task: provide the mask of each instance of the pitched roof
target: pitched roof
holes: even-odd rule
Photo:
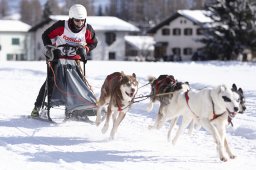
[[[153,50],[154,48],[154,46],[155,42],[153,38],[154,37],[148,36],[125,36],[125,38],[126,42],[127,42],[133,46],[140,50],[146,50],[144,49]]]
[[[17,20],[0,20],[0,32],[27,32],[30,28],[31,26],[21,21]]]
[[[105,30],[106,31],[132,31],[137,32],[140,30],[137,27],[127,22],[116,17],[108,16],[88,16],[87,19],[87,23],[88,23],[93,26],[94,30],[99,31]],[[49,19],[42,22],[36,25],[29,30],[30,31],[35,31],[39,28],[48,23],[51,21],[64,20],[68,20],[69,17],[66,15],[51,15]]]
[[[185,17],[186,18],[194,23],[199,25],[211,22],[213,21],[207,16],[207,11],[201,10],[178,10],[176,13],[164,20],[150,29],[149,28],[148,33],[154,33],[159,29],[165,25],[167,25],[172,21],[181,16]]]

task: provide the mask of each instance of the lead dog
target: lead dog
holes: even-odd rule
[[[233,113],[234,114],[229,114],[227,118],[224,123],[226,122],[227,123],[232,125],[233,127],[232,120],[236,115],[237,113],[239,114],[243,114],[246,109],[245,102],[245,100],[242,88],[237,88],[236,84],[233,84],[231,90],[239,95],[239,100],[238,98],[239,104],[238,111]],[[184,114],[182,117],[182,121],[174,138],[172,142],[173,144],[177,144],[176,143],[179,137],[183,132],[185,128],[186,128],[188,124],[190,124],[189,133],[190,134],[191,134],[193,129],[195,125],[196,120],[193,120],[191,116],[187,114]],[[178,118],[176,118],[172,120],[171,119],[170,128],[168,132],[168,140],[170,140],[170,135],[173,128],[176,123]],[[197,129],[198,129],[202,126],[198,125],[197,124]],[[217,119],[218,119],[218,117],[214,118]],[[186,117],[187,116],[189,117]]]
[[[133,100],[138,89],[138,82],[134,73],[131,75],[126,75],[122,72],[116,72],[107,76],[101,88],[101,94],[98,102],[97,103],[97,111],[96,124],[98,127],[101,122],[101,114],[102,110],[106,105],[107,107],[107,111],[105,114],[105,123],[102,129],[102,133],[105,133],[108,129],[109,125],[110,117],[112,114],[113,123],[113,127],[110,134],[111,139],[114,139],[115,134],[121,122],[124,118],[133,101]]]
[[[169,104],[164,104],[160,103],[161,111],[162,115],[166,115],[162,119],[155,122],[156,126],[166,120],[171,120],[181,115],[187,119],[183,119],[183,124],[187,126],[191,120],[195,120],[208,131],[212,134],[215,141],[217,145],[217,149],[219,154],[220,160],[227,161],[227,158],[224,153],[224,149],[226,150],[230,158],[235,158],[235,157],[228,145],[226,137],[226,129],[225,127],[228,116],[233,114],[238,111],[239,107],[239,96],[237,93],[233,92],[224,85],[220,85],[214,88],[206,88],[200,91],[196,91],[190,90],[184,93],[179,93],[171,98]],[[188,114],[185,116],[183,115]]]

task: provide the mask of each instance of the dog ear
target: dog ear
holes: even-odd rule
[[[235,83],[232,85],[232,89],[230,90],[234,91],[237,91],[237,87]]]
[[[134,73],[131,75],[135,78],[136,78],[136,74]]]
[[[239,88],[238,91],[239,93],[243,94],[243,92],[242,88]]]
[[[148,76],[148,80],[151,85],[156,79],[154,76]]]
[[[216,89],[218,89],[218,93],[224,92],[226,90],[226,86],[225,85],[221,85]]]

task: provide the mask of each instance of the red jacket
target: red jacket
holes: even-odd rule
[[[47,29],[46,29],[42,35],[43,44],[46,46],[47,45],[53,45],[51,39],[57,38],[57,37],[62,35],[64,32],[65,22],[64,20],[60,20],[55,23]],[[87,51],[88,52],[89,52],[94,49],[97,45],[97,41],[98,42],[96,37],[95,32],[90,24],[87,24],[86,28],[85,39],[87,44],[85,47]],[[67,21],[70,23],[71,21],[72,20]]]

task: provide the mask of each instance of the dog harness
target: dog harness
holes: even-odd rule
[[[188,89],[185,93],[186,102],[189,108],[194,115],[195,116],[198,118],[198,116],[194,113],[190,107],[189,102],[189,98],[188,94],[189,90]],[[213,110],[213,114],[212,112],[213,116],[213,117],[210,121],[214,120],[215,119],[224,114],[225,113],[223,113],[219,115],[218,116],[215,112],[214,105],[214,103],[212,99]],[[228,123],[231,124],[232,128],[233,127],[232,118],[233,117],[228,116]]]

